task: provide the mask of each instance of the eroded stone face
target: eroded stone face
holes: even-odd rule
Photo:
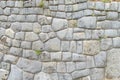
[[[112,49],[108,51],[107,54],[107,62],[106,73],[106,77],[109,79],[113,78],[117,78],[120,77],[120,49]]]
[[[87,55],[94,55],[99,53],[100,51],[100,42],[95,40],[92,40],[88,41],[84,41],[83,44],[83,53]]]

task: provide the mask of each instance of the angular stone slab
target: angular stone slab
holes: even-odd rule
[[[112,78],[116,78],[120,77],[120,49],[112,49],[108,51],[107,54],[107,63],[106,72],[106,76],[108,79]]]
[[[95,40],[92,40],[88,41],[84,41],[83,44],[83,53],[87,55],[94,55],[99,53],[100,51],[100,42]]]

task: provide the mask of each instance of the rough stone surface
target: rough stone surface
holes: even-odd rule
[[[100,51],[100,42],[98,41],[84,41],[83,44],[83,53],[87,55],[94,55],[99,53]]]

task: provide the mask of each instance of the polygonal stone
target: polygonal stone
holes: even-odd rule
[[[25,36],[25,40],[28,41],[34,41],[39,39],[38,35],[32,32],[26,32]]]
[[[59,19],[55,18],[54,17],[52,25],[52,29],[55,31],[61,30],[67,28],[68,26],[67,20],[63,19]]]
[[[10,74],[8,78],[8,80],[22,80],[23,75],[23,71],[20,69],[15,65],[11,65],[11,70]],[[17,76],[16,77],[16,75],[17,75]]]
[[[16,63],[16,62],[18,58],[14,56],[10,55],[5,55],[4,57],[4,61],[10,63]]]
[[[26,58],[33,59],[37,59],[38,57],[38,55],[34,52],[36,51],[30,50],[23,50],[23,57]]]
[[[54,38],[49,40],[45,43],[45,50],[50,51],[60,51],[60,40],[58,38]]]
[[[11,47],[10,50],[10,54],[18,56],[22,56],[22,48]]]
[[[7,36],[11,38],[14,38],[15,34],[15,32],[11,29],[7,29],[5,33],[6,35]]]
[[[107,58],[106,54],[107,56],[106,52],[100,52],[99,54],[95,55],[95,63],[96,67],[105,67],[106,65],[106,56]]]
[[[98,41],[92,40],[94,41],[91,40],[89,41],[84,41],[83,44],[83,53],[87,55],[94,55],[99,53],[100,51],[100,42]]]
[[[66,66],[64,62],[58,62],[57,65],[57,72],[66,72]]]
[[[25,71],[31,72],[32,73],[36,73],[40,71],[41,69],[41,62],[32,60],[24,59],[25,58],[20,58],[17,63],[17,66]]]
[[[75,63],[73,62],[66,62],[67,73],[68,72],[73,72],[75,69]]]
[[[3,69],[0,69],[0,80],[6,80],[8,77],[9,72]]]
[[[48,73],[40,72],[41,73],[36,74],[34,78],[34,80],[52,80],[49,74]]]
[[[94,68],[96,69],[92,69],[91,72],[91,79],[94,80],[104,80],[105,77],[104,74],[105,76],[104,69],[100,68]]]
[[[73,79],[76,79],[89,75],[90,72],[89,69],[85,69],[85,70],[76,71],[72,72],[72,75]]]
[[[23,80],[33,80],[34,76],[33,74],[27,72],[23,72]]]
[[[75,53],[73,53],[72,56],[72,60],[75,61],[81,62],[86,61],[86,56],[84,55],[79,54]]]
[[[62,54],[63,53],[59,52],[52,53],[54,52],[50,53],[51,55],[51,60],[54,61],[61,61],[62,59]]]
[[[78,20],[78,27],[89,28],[96,28],[96,18],[94,17],[84,17]]]
[[[120,37],[115,37],[117,38],[113,38],[113,46],[117,48],[120,48]]]
[[[47,63],[43,63],[42,66],[42,72],[51,73],[56,72],[56,62],[45,62]]]
[[[39,39],[39,41],[34,41],[32,45],[32,49],[37,50],[44,50],[44,46],[43,41],[42,43]]]
[[[119,78],[120,74],[119,70],[120,72],[120,57],[118,56],[120,56],[119,52],[120,54],[120,49],[112,49],[108,51],[107,54],[107,61],[106,72],[106,76],[108,79],[115,78]]]
[[[112,48],[112,39],[110,38],[105,38],[107,39],[102,39],[101,42],[101,50],[107,50]]]

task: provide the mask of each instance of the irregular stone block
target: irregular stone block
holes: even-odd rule
[[[85,28],[92,28],[90,29],[96,28],[96,17],[84,17],[78,20],[78,27],[79,27],[82,28],[80,27]]]
[[[23,76],[23,71],[20,69],[15,65],[11,65],[11,69],[10,76],[9,74],[8,80],[22,80]],[[16,77],[16,75],[17,75],[17,76]]]
[[[49,40],[45,43],[45,50],[50,51],[60,51],[60,40],[58,38],[54,38]]]
[[[31,72],[32,73],[36,73],[40,71],[41,71],[41,65],[42,67],[41,62],[32,60],[24,59],[25,58],[20,58],[17,63],[17,66],[25,71]]]
[[[91,40],[89,41],[83,41],[83,53],[87,55],[94,55],[99,53],[100,51],[100,42],[99,41]]]
[[[52,25],[52,29],[55,31],[66,29],[68,27],[68,23],[67,20],[63,19],[59,19],[55,18],[54,17]]]

